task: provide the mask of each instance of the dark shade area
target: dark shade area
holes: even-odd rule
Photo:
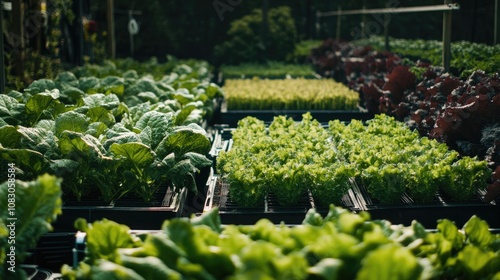
[[[115,21],[117,54],[120,58],[130,56],[130,37],[126,28],[129,20],[128,9],[140,11],[141,15],[132,15],[140,25],[140,31],[134,38],[134,57],[139,59],[157,56],[161,59],[167,54],[183,57],[203,58],[212,61],[214,57],[214,47],[227,40],[227,32],[232,21],[250,13],[254,9],[262,8],[263,1],[194,0],[175,1],[171,0],[115,0]],[[318,23],[316,19],[316,11],[327,11],[336,10],[339,4],[343,10],[360,9],[366,1],[366,8],[403,7],[441,4],[442,1],[423,0],[347,1],[321,1],[317,0],[299,1],[272,0],[268,3],[269,9],[284,5],[291,7],[297,30],[297,40],[312,38],[321,39],[335,36],[336,17],[322,18]],[[474,1],[459,0],[462,9],[453,12],[453,41],[464,40],[490,44],[493,42],[493,20],[494,0]],[[396,38],[427,39],[440,39],[442,31],[442,14],[438,12],[426,12],[422,13],[392,14],[389,29],[389,35]],[[343,39],[352,40],[360,26],[362,15],[343,16],[341,35]],[[99,22],[99,28],[105,31],[106,21],[106,1],[92,1],[91,15]],[[376,16],[369,15],[365,18],[370,23],[370,33],[376,35],[383,35],[383,28]],[[317,22],[321,28],[316,28]]]

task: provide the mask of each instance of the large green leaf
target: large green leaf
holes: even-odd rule
[[[213,83],[210,83],[206,89],[206,95],[211,99],[213,99],[217,97],[222,97],[222,91],[219,86]]]
[[[58,137],[65,131],[80,132],[85,132],[89,125],[89,118],[82,114],[72,111],[61,114],[57,117],[55,121],[55,132]]]
[[[33,95],[27,100],[26,105],[26,111],[30,114],[38,114],[44,110],[48,108],[53,101],[58,99],[60,95],[60,93],[58,89],[54,89],[50,91],[41,92]]]
[[[21,103],[20,103],[15,99],[11,97],[4,94],[0,94],[0,118],[3,118],[5,122],[14,125],[16,125],[20,123],[19,117],[20,118],[22,113],[24,113],[25,105]]]
[[[145,114],[151,111],[151,104],[148,102],[144,103],[142,102],[135,106],[129,107],[129,112],[131,117],[134,122],[136,122],[144,116],[144,114]]]
[[[69,154],[78,157],[84,157],[87,161],[98,160],[104,158],[105,151],[99,140],[92,136],[87,134],[77,133],[69,131],[64,131],[59,140],[59,147],[63,155]]]
[[[118,143],[120,144],[132,142],[141,142],[139,136],[135,133],[129,130],[121,123],[116,123],[112,128],[107,131],[106,132],[106,136],[107,140],[105,141],[103,146],[107,149],[114,143]]]
[[[197,168],[193,166],[190,160],[186,159],[178,162],[168,171],[169,178],[176,187],[180,189],[185,188],[197,195],[197,189],[195,180],[194,175],[198,170]]]
[[[18,148],[21,137],[21,135],[14,126],[9,125],[5,125],[0,127],[0,144],[5,147],[10,148]]]
[[[189,152],[183,155],[185,156],[182,157],[189,159],[192,165],[196,167],[196,168],[200,168],[204,167],[211,166],[213,162],[210,160],[204,155],[197,153],[193,152]]]
[[[157,152],[160,157],[163,157],[172,152],[174,152],[177,157],[180,157],[189,152],[193,152],[198,153],[203,155],[207,154],[211,147],[210,142],[206,136],[206,132],[199,126],[194,124],[187,125],[189,126],[176,127],[165,139],[157,148]]]
[[[35,247],[38,239],[44,234],[52,230],[51,222],[54,222],[57,216],[62,213],[61,208],[62,203],[61,198],[61,190],[60,186],[61,180],[49,175],[41,175],[36,181],[26,182],[16,180],[15,187],[15,212],[11,214],[7,203],[0,203],[0,217],[9,224],[8,218],[16,217],[15,226],[16,240],[15,238],[16,261],[21,263],[27,255],[29,250]],[[9,192],[8,186],[10,185],[6,182],[0,185],[0,197],[7,199]]]
[[[121,156],[125,158],[135,166],[139,168],[143,168],[148,166],[153,163],[155,157],[154,153],[150,148],[150,147],[144,144],[136,142],[127,143],[121,144],[116,143],[112,144],[110,148],[110,152],[114,153],[116,155]]]
[[[58,147],[57,140],[53,132],[42,127],[31,127],[33,128],[19,126],[18,131],[23,137],[22,140],[23,147],[24,146],[39,152],[43,154],[49,158],[55,158],[60,156]]]
[[[141,143],[143,143],[149,146],[153,143],[152,132],[152,131],[151,127],[147,126],[149,127],[144,128],[138,135],[139,138]]]
[[[191,102],[185,105],[181,110],[176,113],[175,119],[175,123],[176,125],[180,125],[184,124],[184,123],[193,110],[203,107],[203,102],[199,101],[195,101],[197,102]]]
[[[94,122],[90,124],[85,134],[89,134],[97,138],[98,138],[105,133],[108,128],[109,127],[105,124],[101,122]]]
[[[115,76],[108,76],[101,79],[101,85],[105,87],[109,88],[117,86],[123,85],[124,81],[125,80],[121,77]]]
[[[156,103],[160,100],[159,99],[153,92],[142,92],[137,95],[143,102],[148,102],[148,101],[152,103]]]
[[[195,100],[195,96],[190,93],[188,89],[184,88],[179,88],[173,95],[173,97],[183,105],[187,104]]]
[[[363,265],[357,275],[356,279],[408,279],[415,280],[420,279],[422,271],[417,259],[409,250],[396,244],[388,244],[372,251],[363,259]]]
[[[481,248],[489,246],[494,240],[494,236],[490,233],[488,224],[483,220],[476,216],[472,216],[466,223],[464,226],[464,230],[466,235],[469,242]]]
[[[106,95],[99,93],[95,94],[89,95],[83,98],[83,103],[87,106],[91,108],[98,107],[103,107],[109,110],[113,109],[118,107],[120,103],[118,96],[114,94],[110,94]]]
[[[86,114],[90,119],[93,122],[100,122],[105,124],[109,126],[115,123],[116,122],[114,116],[111,111],[103,107],[92,107],[94,108],[90,108]]]
[[[76,172],[80,165],[79,163],[73,160],[67,159],[58,159],[56,160],[52,160],[50,163],[50,168],[54,175],[61,177],[69,174],[73,174]]]
[[[142,92],[151,92],[158,96],[164,93],[163,92],[160,88],[158,88],[155,83],[154,80],[146,78],[140,78],[142,79],[135,81],[137,82],[125,90],[124,95],[127,96],[132,96],[137,95]]]
[[[168,131],[172,126],[172,114],[163,113],[155,111],[151,111],[144,114],[136,123],[134,128],[141,130],[145,129],[146,127],[150,127],[152,131],[152,140],[151,147],[155,148],[166,135]]]
[[[490,261],[496,257],[498,262],[498,255],[496,256],[494,252],[483,250],[480,248],[470,245],[466,245],[460,253],[459,251],[458,258],[462,263],[466,269],[468,277],[468,279],[480,279],[481,271],[487,266]],[[495,272],[498,272],[498,266],[497,269]]]
[[[129,233],[130,229],[126,226],[105,219],[95,222],[90,225],[86,226],[85,230],[87,234],[87,238],[86,242],[87,246],[87,256],[90,262],[93,263],[100,259],[116,261],[118,255],[117,248],[131,248],[140,245],[140,241]],[[75,224],[79,225],[87,222],[83,220],[79,220]]]
[[[343,265],[343,261],[339,259],[325,258],[320,261],[314,266],[308,269],[309,274],[314,275],[318,279],[331,280],[335,280],[340,279],[340,271]]]
[[[8,92],[6,96],[12,97],[13,98],[17,100],[18,102],[23,103],[25,103],[24,102],[28,96],[31,96],[27,93],[22,93],[18,91],[14,90],[12,90]]]
[[[99,260],[92,269],[92,274],[91,278],[97,280],[120,280],[124,279],[135,280],[146,280],[133,270],[125,267],[116,263],[104,260]]]
[[[73,86],[65,85],[61,90],[61,100],[62,98],[64,102],[72,103],[76,103],[79,99],[85,95],[85,93],[81,90],[78,88]]]
[[[48,163],[43,155],[39,152],[27,149],[11,149],[0,146],[0,157],[7,162],[16,164],[16,167],[20,168],[24,173],[29,173],[32,175],[37,175],[42,173],[46,168]]]
[[[92,89],[97,88],[100,86],[100,81],[98,78],[91,76],[93,77],[81,77],[79,80],[79,88],[83,91],[87,93],[92,90]]]
[[[59,73],[54,81],[60,84],[64,84],[69,85],[73,87],[78,87],[78,80],[76,76],[71,72],[67,71],[62,71],[64,72]]]

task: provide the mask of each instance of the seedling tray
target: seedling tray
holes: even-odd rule
[[[461,202],[457,202],[440,193],[437,193],[434,200],[426,204],[415,203],[408,194],[403,194],[400,203],[394,204],[379,204],[373,201],[367,191],[364,185],[358,184],[353,180],[353,188],[354,192],[359,193],[360,210],[369,212],[373,219],[385,219],[394,224],[399,224],[410,225],[413,220],[417,220],[426,228],[431,229],[436,228],[438,219],[448,219],[454,222],[460,228],[474,215],[486,221],[491,228],[500,228],[500,207],[494,203],[486,203],[483,198],[485,191],[479,191],[476,197],[468,201]]]
[[[319,207],[315,205],[314,200],[310,193],[304,195],[300,200],[297,205],[291,206],[280,206],[277,202],[276,198],[271,194],[265,198],[261,206],[255,207],[242,207],[237,205],[231,198],[229,194],[229,184],[217,174],[209,178],[207,196],[203,211],[206,212],[215,207],[218,207],[222,224],[254,224],[259,220],[263,218],[268,219],[274,223],[278,224],[283,222],[290,225],[301,224],[305,217],[305,215],[310,208],[315,208],[317,212],[323,215],[327,214],[329,209],[326,207]],[[341,206],[355,212],[360,210],[358,204],[356,194],[350,189],[348,193],[343,197]]]

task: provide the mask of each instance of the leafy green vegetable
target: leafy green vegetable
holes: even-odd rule
[[[19,146],[20,138],[21,140],[21,135],[14,126],[9,125],[5,125],[0,127],[0,144],[5,147],[10,148],[15,148]]]
[[[303,224],[294,226],[276,225],[263,218],[253,225],[221,225],[217,207],[199,217],[170,219],[164,222],[161,232],[148,233],[137,243],[137,236],[126,231],[126,227],[118,229],[116,224],[106,220],[88,225],[80,223],[80,228],[87,232],[89,242],[103,244],[94,248],[77,268],[64,267],[62,275],[68,279],[87,279],[98,276],[105,261],[114,273],[125,273],[146,278],[205,279],[491,279],[500,272],[498,250],[493,244],[499,240],[500,236],[491,234],[493,243],[479,245],[460,238],[462,234],[449,220],[440,220],[437,232],[428,232],[415,220],[411,226],[394,225],[384,220],[371,220],[367,214],[356,214],[344,209],[331,205],[328,215],[324,218],[313,210],[308,212]],[[474,228],[475,223],[484,223],[476,217],[472,217],[466,231],[475,236],[481,235],[485,227]],[[125,240],[123,248],[117,248],[116,240]],[[107,231],[92,231],[88,229],[100,226]],[[110,238],[113,230],[120,233],[120,237]],[[450,241],[456,243],[451,248]]]
[[[53,119],[59,114],[65,112],[65,106],[58,100],[59,96],[59,89],[53,89],[52,91],[48,91],[37,93],[28,98],[25,106],[26,112],[31,120],[33,124],[38,122],[42,118],[46,118]]]
[[[69,111],[71,112],[64,113],[58,116],[55,120],[55,133],[59,138],[64,131],[77,132],[82,133],[86,131],[88,127],[90,122],[88,117],[82,114],[73,111]]]

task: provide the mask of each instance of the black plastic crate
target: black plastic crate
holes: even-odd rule
[[[313,208],[323,216],[327,214],[329,209],[326,207],[319,207],[315,205],[313,197],[310,193],[305,194],[296,205],[290,206],[282,206],[278,204],[276,198],[271,194],[266,197],[261,206],[257,207],[242,207],[237,205],[231,198],[229,194],[229,184],[222,179],[218,175],[214,175],[208,182],[208,188],[207,197],[204,207],[204,212],[208,211],[214,207],[218,207],[222,224],[253,224],[264,217],[277,224],[283,222],[290,225],[302,223],[308,210]],[[356,194],[350,190],[342,199],[342,207],[349,209],[355,212],[360,210],[358,203]]]
[[[73,257],[73,249],[75,245],[75,232],[66,232],[62,233],[48,233],[42,236],[38,241],[35,249],[30,251],[30,254],[24,263],[31,265],[37,265],[38,267],[50,270],[54,272],[59,272],[63,264],[67,264],[71,265],[71,261]]]
[[[372,200],[365,187],[352,180],[354,192],[359,193],[360,210],[367,211],[373,219],[385,219],[394,224],[399,224],[410,225],[413,220],[417,220],[425,227],[429,229],[436,228],[438,219],[448,219],[454,222],[460,228],[474,215],[486,221],[491,228],[500,228],[500,206],[494,202],[490,203],[485,202],[483,198],[485,191],[479,191],[475,197],[467,201],[460,202],[454,201],[448,197],[438,192],[435,197],[431,202],[424,204],[414,202],[408,194],[403,194],[399,203],[393,204],[379,204]]]
[[[89,222],[91,222],[105,218],[121,223],[125,224],[132,228],[141,229],[154,229],[159,228],[164,220],[180,216],[183,211],[187,194],[186,188],[179,193],[174,192],[168,188],[159,202],[147,203],[134,200],[125,200],[117,205],[99,206],[84,206],[84,201],[81,206],[72,206],[64,205],[62,208],[62,213],[53,224],[54,232],[75,232],[74,221],[79,218],[84,218]]]

